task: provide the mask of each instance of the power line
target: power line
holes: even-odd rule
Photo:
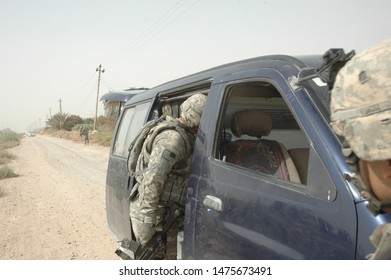
[[[96,70],[88,79],[87,81],[78,91],[74,92],[74,93],[72,96],[78,95],[78,100],[83,100],[77,104],[73,104],[73,110],[78,111],[82,106],[86,104],[87,100],[91,98],[93,94],[93,93],[96,89],[96,83],[92,81],[94,80],[91,78],[94,78],[96,74]]]
[[[181,17],[194,6],[201,0],[196,0],[195,2],[180,14],[175,18],[167,24],[161,29],[158,31],[161,32],[164,30],[174,22],[180,18]]]
[[[130,43],[111,59],[113,61],[116,55],[117,57],[116,61],[119,62],[123,56],[125,56],[128,51],[129,50],[136,45],[142,40],[158,26],[163,19],[170,16],[170,14],[171,14],[180,7],[186,2],[189,0],[185,0],[181,5],[181,6],[177,7],[181,1],[181,0],[177,1],[172,7],[157,20],[150,26],[141,34]],[[108,62],[104,63],[107,65]]]
[[[127,88],[131,85],[128,84],[126,85],[122,83],[118,82],[108,79],[107,78],[106,76],[105,78],[101,78],[101,83],[103,84],[111,90],[113,90],[114,86],[111,85],[116,84],[118,88],[119,85],[122,88]]]
[[[179,1],[172,7],[162,16],[156,21],[145,31],[138,37],[134,40],[117,55],[117,60],[113,59],[112,65],[113,65],[123,60],[134,52],[142,46],[149,40],[153,38],[156,34],[164,30],[170,25],[178,19],[201,0],[198,0],[189,7],[183,11],[175,18],[169,22],[165,23],[178,11],[185,5],[188,0],[186,0],[181,3]],[[153,31],[157,30],[157,32]]]
[[[88,90],[84,91],[87,93],[85,97],[81,103],[79,103],[79,105],[75,108],[78,109],[86,103],[88,99],[92,96],[95,90],[95,84],[91,84]]]
[[[91,82],[94,77],[96,72],[93,72],[86,82],[83,84],[84,85],[80,87],[79,90],[78,90],[73,94],[75,95],[79,94],[88,84],[89,83]]]

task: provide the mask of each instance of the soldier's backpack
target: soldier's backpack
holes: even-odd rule
[[[133,177],[134,176],[138,158],[141,152],[143,144],[151,129],[157,125],[157,123],[162,122],[165,118],[166,117],[162,116],[158,118],[150,121],[145,124],[140,130],[130,145],[128,149],[128,153],[127,164],[129,176]]]

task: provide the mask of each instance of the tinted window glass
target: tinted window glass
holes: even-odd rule
[[[115,141],[113,150],[113,154],[118,156],[127,157],[128,153],[128,148],[131,142],[135,137],[137,133],[143,124],[146,118],[150,103],[144,103],[138,105],[134,107],[127,108],[124,112],[122,116],[121,122]]]

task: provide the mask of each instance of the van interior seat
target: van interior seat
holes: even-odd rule
[[[294,163],[286,148],[281,144],[274,140],[267,140],[261,138],[270,134],[272,127],[272,121],[270,115],[261,110],[255,109],[251,110],[239,111],[233,114],[231,121],[231,131],[237,138],[246,135],[258,138],[254,140],[242,139],[238,139],[227,144],[226,151],[226,161],[249,169],[272,175],[283,180],[289,180],[297,183],[301,183],[300,178]]]

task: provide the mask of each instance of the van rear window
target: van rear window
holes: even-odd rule
[[[133,107],[127,108],[125,110],[120,121],[121,122],[115,140],[113,150],[113,154],[122,157],[127,157],[128,153],[128,148],[132,140],[133,140],[143,124],[145,122],[147,113],[150,106],[149,102],[143,103]]]

